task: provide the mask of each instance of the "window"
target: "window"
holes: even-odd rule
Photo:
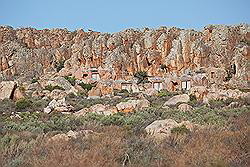
[[[191,86],[191,82],[189,81],[182,81],[181,86],[182,89],[185,90],[190,90]]]
[[[212,80],[215,76],[215,72],[211,72],[211,78]]]
[[[132,88],[131,89],[132,85],[131,84],[127,84],[125,83],[121,85],[122,90],[126,90],[130,92]]]
[[[98,73],[94,73],[93,75],[92,73],[92,79],[95,80],[99,80],[100,78]]]
[[[153,84],[153,88],[159,91],[162,89],[162,83],[158,82],[154,83]]]

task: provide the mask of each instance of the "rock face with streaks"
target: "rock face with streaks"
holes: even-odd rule
[[[91,31],[86,32],[81,29],[71,32],[66,29],[50,29],[37,30],[33,28],[28,28],[14,29],[5,25],[0,27],[0,81],[17,79],[21,81],[34,78],[40,77],[45,74],[58,72],[62,75],[70,75],[77,76],[80,67],[96,67],[99,69],[106,69],[107,71],[100,74],[101,79],[119,80],[120,79],[131,79],[136,72],[141,71],[147,71],[148,75],[152,76],[181,75],[197,71],[200,69],[219,68],[225,71],[220,78],[228,85],[234,87],[248,87],[248,83],[250,78],[249,73],[250,45],[250,26],[246,24],[232,26],[220,25],[210,25],[205,27],[203,31],[199,32],[194,30],[185,30],[174,27],[172,28],[161,27],[157,29],[150,29],[146,28],[142,30],[129,29],[119,32],[111,34]]]

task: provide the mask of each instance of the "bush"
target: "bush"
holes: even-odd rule
[[[14,111],[15,111],[15,104],[12,100],[8,99],[2,99],[4,100],[0,100],[0,113],[10,113]]]
[[[64,78],[69,81],[72,86],[75,86],[76,82],[76,78],[74,77],[69,76],[65,76]]]
[[[20,110],[26,109],[27,108],[31,106],[32,104],[31,100],[25,98],[21,99],[15,102],[17,103],[15,104],[17,109]]]
[[[64,64],[65,60],[60,60],[60,61],[56,63],[55,68],[56,66],[56,71],[59,72],[63,67],[64,69]]]
[[[135,76],[138,80],[137,84],[143,83],[141,84],[146,83],[148,83],[148,76],[147,72],[143,71],[138,71],[140,72],[136,72],[134,75],[134,78]]]
[[[51,92],[56,89],[62,90],[66,90],[65,89],[57,85],[53,86],[50,84],[51,85],[46,85],[45,88],[45,90],[49,90]]]
[[[38,80],[37,78],[33,78],[31,82],[31,83],[35,83],[39,81]]]
[[[172,97],[172,96],[176,95],[176,92],[170,92],[166,90],[162,90],[156,95],[159,97],[163,97],[168,96]]]
[[[92,89],[94,87],[96,87],[94,85],[90,84],[86,84],[82,82],[83,83],[79,83],[79,84],[83,89],[88,91]]]
[[[120,90],[116,90],[114,91],[114,95],[117,96],[128,97],[130,94],[128,90],[124,89]]]
[[[187,129],[185,125],[181,125],[183,126],[176,127],[172,129],[171,128],[171,133],[176,134],[181,134],[181,135],[189,133],[190,131],[191,130]]]

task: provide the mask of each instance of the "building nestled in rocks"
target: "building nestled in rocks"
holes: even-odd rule
[[[161,89],[165,89],[165,82],[164,78],[160,77],[151,77],[150,76],[149,81],[152,85],[152,88],[158,91],[163,90]]]

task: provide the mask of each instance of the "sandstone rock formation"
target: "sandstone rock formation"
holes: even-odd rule
[[[147,71],[150,76],[177,76],[185,74],[194,73],[203,68],[208,73],[210,68],[221,69],[214,75],[212,70],[208,82],[235,87],[248,87],[249,78],[249,66],[250,52],[249,41],[250,27],[247,23],[233,26],[219,25],[208,25],[201,32],[193,30],[185,30],[173,27],[174,28],[161,27],[157,29],[150,29],[146,28],[142,30],[129,29],[112,34],[96,32],[84,32],[82,29],[71,32],[65,29],[50,29],[37,30],[33,28],[26,28],[14,29],[5,25],[0,27],[0,81],[17,79],[21,81],[39,77],[44,74],[53,73],[60,71],[60,76],[67,75],[79,76],[77,71],[82,67],[97,67],[101,78],[114,80],[125,79],[130,79],[138,71]]]

